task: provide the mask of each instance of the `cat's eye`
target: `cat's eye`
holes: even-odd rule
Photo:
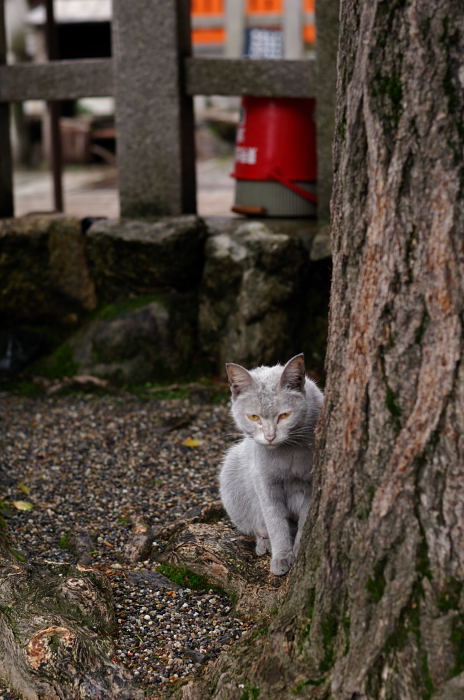
[[[246,416],[248,417],[247,418],[252,421],[257,421],[261,418],[257,415],[255,414],[250,414]]]
[[[284,412],[279,415],[278,420],[284,420],[288,418],[289,418],[290,414],[289,412]]]

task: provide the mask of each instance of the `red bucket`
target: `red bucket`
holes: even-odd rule
[[[236,139],[235,164],[233,175],[236,179],[236,197],[233,211],[244,214],[255,214],[273,216],[302,216],[315,215],[317,198],[315,192],[317,175],[316,130],[314,119],[315,100],[303,98],[266,98],[244,97],[242,101],[241,116]]]

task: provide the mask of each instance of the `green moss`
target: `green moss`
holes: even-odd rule
[[[395,137],[403,110],[404,93],[402,81],[402,56],[391,43],[385,50],[385,54],[388,50],[388,58],[383,64],[387,67],[377,71],[373,78],[370,85],[373,104],[382,124],[382,128],[387,146]],[[394,30],[394,34],[398,33]]]
[[[55,653],[59,652],[60,644],[60,637],[57,635],[51,635],[49,638],[49,646],[51,650]]]
[[[198,575],[186,568],[173,566],[168,564],[160,564],[157,568],[157,570],[173,582],[183,587],[187,587],[193,590],[206,590],[211,589],[219,593],[224,594],[223,589],[218,586],[210,584],[206,578],[200,575]]]
[[[322,619],[321,623],[322,643],[323,641],[324,656],[319,666],[320,671],[324,672],[329,670],[332,668],[334,661],[334,641],[337,634],[338,626],[338,620],[333,616],[327,615]]]
[[[188,385],[180,385],[175,388],[169,388],[173,385],[166,383],[147,382],[141,386],[135,386],[125,385],[123,390],[133,393],[141,398],[147,399],[158,400],[184,398],[189,398],[190,392]]]
[[[453,646],[454,656],[455,663],[450,676],[453,677],[464,671],[464,614],[460,614],[453,618],[450,638]]]
[[[305,613],[307,617],[311,620],[313,616],[314,612],[315,600],[315,595],[316,593],[315,588],[309,588],[307,594],[307,599],[305,607]]]
[[[147,295],[130,299],[118,300],[97,308],[90,316],[91,319],[111,320],[126,312],[135,310],[156,301],[159,302],[165,302],[165,297],[159,294],[154,295]]]
[[[233,605],[237,605],[236,604],[238,601],[238,594],[235,592],[231,592],[227,594],[229,599]]]
[[[344,113],[342,117],[339,121],[337,125],[337,132],[340,140],[344,140],[346,132],[346,113]]]
[[[322,685],[325,681],[325,677],[318,679],[308,679],[299,683],[292,688],[290,692],[294,695],[302,694],[301,693],[306,687],[311,686],[318,686]]]
[[[44,390],[38,383],[31,381],[22,381],[13,380],[2,383],[2,388],[12,394],[19,396],[30,398],[35,398],[44,394]]]
[[[421,672],[421,680],[424,686],[422,697],[427,700],[433,695],[435,688],[432,681],[428,664],[428,659],[426,650],[422,647],[420,620],[420,600],[423,595],[422,584],[416,584],[411,605],[409,617],[409,626],[416,640],[418,651],[418,659]]]
[[[388,638],[384,648],[385,654],[404,649],[410,638],[413,637],[418,653],[418,662],[420,670],[420,679],[417,680],[417,688],[421,683],[422,687],[421,697],[427,700],[432,696],[435,691],[428,664],[427,652],[423,647],[421,637],[421,621],[420,606],[423,595],[422,583],[418,581],[414,586],[410,599],[407,605],[403,608],[395,630]],[[464,643],[464,633],[462,639],[458,641]]]
[[[19,562],[24,563],[25,561],[25,556],[20,552],[12,548],[8,549],[11,553]]]
[[[4,534],[7,530],[7,524],[5,519],[4,514],[8,509],[8,503],[3,500],[0,499],[0,529]]]
[[[437,607],[442,612],[446,612],[450,610],[457,610],[459,607],[461,597],[463,589],[463,582],[456,579],[448,579],[443,590],[439,595],[437,601]]]
[[[251,639],[255,639],[261,636],[267,635],[269,630],[268,626],[264,626],[264,627],[254,630],[252,634],[251,635]]]
[[[390,387],[387,386],[386,397],[386,403],[387,407],[391,414],[395,418],[399,418],[402,412],[400,407],[397,405],[394,394]]]
[[[360,520],[366,520],[368,517],[371,510],[372,502],[374,498],[377,488],[374,484],[370,484],[364,488],[364,489],[358,500],[358,506],[356,512],[356,517]]]
[[[60,379],[64,377],[71,377],[76,375],[79,369],[79,364],[75,361],[72,349],[69,345],[63,344],[55,350],[49,358],[37,361],[31,368],[31,372],[50,379]]]
[[[6,620],[9,627],[15,639],[18,639],[19,634],[18,623],[17,617],[15,616],[13,607],[2,604],[0,604],[0,616],[3,616]]]
[[[302,647],[305,641],[309,636],[311,629],[315,603],[315,588],[308,588],[307,601],[305,607],[305,612],[308,622],[301,628],[300,637],[300,647]]]
[[[386,585],[386,580],[384,575],[385,567],[387,562],[386,557],[375,563],[373,577],[369,579],[366,585],[366,589],[369,594],[369,601],[375,604],[379,602],[383,596]]]
[[[260,689],[247,683],[241,695],[240,696],[240,700],[257,700],[260,694]]]
[[[393,113],[397,119],[402,108],[403,93],[403,89],[399,73],[394,73],[391,75],[382,75],[381,73],[377,73],[373,82],[372,93],[374,97],[384,97],[388,99],[392,108]]]
[[[310,634],[312,624],[312,620],[309,621],[309,622],[304,625],[301,629],[300,636],[300,642],[299,646],[300,648],[300,652],[304,644],[304,643],[309,636]]]
[[[71,549],[70,539],[69,534],[69,532],[65,532],[60,536],[59,541],[59,547],[64,550],[68,550]]]
[[[422,532],[422,538],[418,548],[417,557],[416,569],[422,578],[432,579],[432,577],[429,560],[427,543],[424,532]]]
[[[422,698],[425,700],[429,700],[435,692],[436,689],[433,683],[430,673],[427,656],[426,652],[422,649],[419,654],[419,661],[421,669],[422,674],[422,678],[425,688],[422,694]]]
[[[0,605],[0,614],[7,618],[10,623],[14,618],[13,613],[13,609],[9,606],[1,604]]]
[[[345,645],[344,652],[345,656],[348,652],[350,647],[350,631],[351,621],[349,616],[348,615],[344,615],[342,619],[342,624],[345,634]]]
[[[230,399],[230,392],[228,391],[215,391],[217,392],[213,393],[210,399],[211,403],[214,404],[218,405],[227,404]]]

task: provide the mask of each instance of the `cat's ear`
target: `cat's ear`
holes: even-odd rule
[[[281,387],[296,390],[303,392],[305,384],[305,366],[303,353],[295,356],[288,361],[283,370],[280,382]]]
[[[253,383],[253,379],[248,370],[237,364],[233,363],[226,363],[226,370],[232,394],[233,398],[235,398],[244,391],[250,388]]]

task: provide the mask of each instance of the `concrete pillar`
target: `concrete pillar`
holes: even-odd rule
[[[284,0],[283,29],[284,58],[289,59],[299,59],[303,57],[303,19],[302,0]]]
[[[119,179],[121,215],[127,217],[137,217],[191,213],[196,211],[195,163],[192,98],[185,95],[183,70],[185,57],[191,55],[190,20],[190,4],[188,0],[113,0],[113,49]]]
[[[225,54],[227,58],[241,58],[243,54],[245,23],[245,0],[225,0],[226,43]]]

